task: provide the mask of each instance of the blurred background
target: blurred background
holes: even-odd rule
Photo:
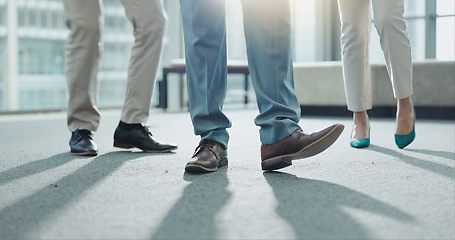
[[[65,75],[65,42],[69,32],[65,26],[62,0],[0,0],[0,112],[65,110],[67,102],[67,95]],[[337,2],[333,0],[291,0],[292,10],[293,32],[292,38],[294,62],[322,64],[325,62],[340,61],[340,27]],[[455,17],[453,0],[412,0],[406,1],[405,12],[408,32],[411,43],[413,61],[432,59],[440,61],[454,61],[454,25]],[[130,51],[133,41],[131,24],[125,17],[124,10],[119,0],[104,0],[105,13],[104,48],[100,73],[99,108],[118,108],[123,104]],[[178,0],[163,0],[168,17],[168,24],[161,67],[170,66],[184,57],[183,38]],[[243,30],[241,7],[239,0],[227,0],[228,60],[246,60],[246,53]],[[182,83],[170,80],[168,86],[168,99],[170,108],[182,108]],[[379,38],[373,26],[370,47],[371,63],[383,63],[384,59],[379,43]],[[229,75],[228,89],[242,89],[244,83],[242,76]],[[242,103],[244,99],[242,95],[228,94],[225,105]],[[156,108],[159,104],[159,88],[157,84],[152,104]],[[157,83],[162,79],[160,72]],[[254,95],[249,87],[249,94]],[[249,98],[254,102],[254,97]]]

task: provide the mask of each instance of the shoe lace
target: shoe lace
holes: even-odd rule
[[[192,157],[194,157],[206,148],[218,159],[218,158],[217,154],[216,154],[213,149],[214,145],[215,144],[211,141],[206,139],[204,139],[195,150],[194,153]]]
[[[147,135],[153,136],[153,135],[149,130],[149,128],[152,126],[144,126],[146,125],[142,126],[142,128],[143,132]]]
[[[84,138],[90,138],[88,139],[93,140],[91,131],[83,129],[82,130],[78,130],[75,132],[77,140],[78,141],[79,141]]]

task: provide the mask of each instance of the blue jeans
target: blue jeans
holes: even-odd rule
[[[248,64],[260,114],[255,119],[255,124],[260,127],[260,139],[262,144],[270,144],[283,140],[299,128],[300,112],[300,107],[295,94],[294,86],[290,36],[291,32],[290,23],[290,11],[289,0],[244,0],[242,3],[245,35],[247,48]],[[218,142],[227,150],[229,135],[226,129],[231,126],[231,122],[222,111],[223,103],[226,94],[227,78],[225,6],[225,0],[180,0],[185,46],[189,108],[195,134],[201,136],[201,140],[207,139]]]

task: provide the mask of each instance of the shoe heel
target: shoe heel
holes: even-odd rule
[[[368,137],[369,138],[358,139],[354,139],[352,135],[353,133],[354,127],[352,130],[350,140],[350,146],[354,148],[364,148],[369,147],[370,143],[370,132],[371,128],[369,126]],[[368,121],[368,125],[370,126],[370,124]]]
[[[262,170],[266,171],[270,171],[279,169],[292,165],[291,159],[283,157],[278,157],[270,159],[269,159],[262,161]]]
[[[353,139],[351,138],[350,142],[350,146],[354,148],[365,148],[369,146],[370,144],[370,138],[360,139]]]
[[[223,160],[219,162],[218,167],[222,167],[228,165],[228,159],[226,158],[227,159],[223,159]]]
[[[398,148],[402,149],[404,148],[413,142],[415,138],[415,127],[416,115],[414,111],[414,120],[413,127],[412,131],[408,134],[404,135],[399,135],[395,134],[395,142]]]
[[[113,145],[114,147],[123,148],[127,149],[134,148],[134,146],[127,144],[125,144],[117,142],[114,141]]]

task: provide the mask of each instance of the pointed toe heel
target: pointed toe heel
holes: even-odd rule
[[[365,148],[369,146],[370,144],[370,130],[372,129],[369,129],[368,134],[368,138],[358,139],[351,138],[353,134],[351,132],[350,145],[351,147],[356,148]]]
[[[413,127],[413,129],[409,134],[403,135],[399,135],[395,134],[395,142],[398,148],[402,149],[404,148],[414,141],[415,137],[415,127]]]
[[[354,148],[364,148],[369,146],[370,144],[370,138],[365,138],[363,139],[351,139],[350,142],[350,146]]]

